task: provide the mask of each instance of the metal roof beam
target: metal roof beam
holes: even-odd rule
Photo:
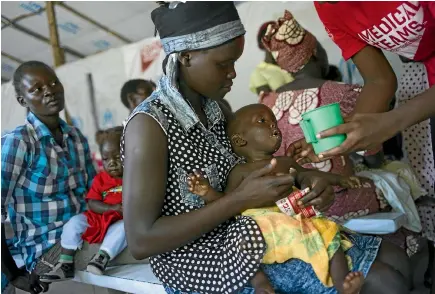
[[[13,24],[26,18],[36,15],[40,14],[45,11],[45,8],[40,8],[40,9],[34,12],[29,13],[27,14],[23,14],[16,17],[10,20],[10,23],[4,23],[3,21],[1,22],[5,24],[1,27],[2,30],[7,27],[8,27]]]
[[[7,24],[9,25],[13,28],[23,33],[31,36],[47,44],[51,45],[50,40],[44,36],[37,33],[17,23],[10,22],[12,21],[6,17],[2,15],[1,14],[2,22],[8,23]],[[86,56],[85,55],[75,50],[65,46],[62,46],[65,52],[66,52],[79,58],[83,58]]]
[[[105,26],[89,17],[63,2],[64,1],[60,1],[55,3],[68,11],[83,19],[88,22],[110,34],[126,43],[132,43],[132,40],[131,40],[120,34],[110,29],[109,27]]]
[[[1,51],[1,55],[10,59],[16,62],[21,64],[21,63],[25,62],[20,59],[5,52]]]

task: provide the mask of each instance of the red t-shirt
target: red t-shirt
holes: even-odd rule
[[[395,2],[377,1],[367,1],[355,2],[324,3],[315,2],[315,7],[322,22],[331,39],[341,48],[344,59],[349,59],[368,44],[403,56],[409,59],[423,62],[426,66],[431,86],[435,83],[435,2],[431,1],[425,2],[399,1]]]
[[[122,203],[122,178],[114,178],[110,176],[107,172],[103,171],[96,175],[92,183],[91,189],[89,191],[87,195],[86,200],[90,200],[91,199],[101,201],[107,204],[113,205]]]

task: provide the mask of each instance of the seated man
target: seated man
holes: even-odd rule
[[[2,137],[1,144],[1,202],[2,224],[2,293],[15,287],[31,293],[39,293],[47,290],[47,285],[41,282],[36,274],[49,270],[48,264],[54,265],[58,258],[60,237],[65,223],[72,217],[86,210],[84,199],[96,173],[93,165],[87,140],[79,130],[66,124],[59,116],[64,107],[64,89],[53,69],[43,63],[36,61],[29,61],[20,65],[14,74],[13,80],[18,102],[29,110],[26,123]],[[13,234],[5,235],[5,224],[11,227]]]
[[[137,79],[133,79],[126,82],[123,86],[121,90],[121,101],[129,110],[131,112],[143,101],[150,96],[155,89],[156,89],[156,85],[153,81],[149,80]]]

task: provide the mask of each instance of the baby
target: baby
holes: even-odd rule
[[[302,250],[297,250],[297,245],[306,247],[302,239],[307,238],[304,234],[308,231],[321,237],[325,248],[318,253],[327,259],[323,265],[312,264],[317,275],[323,283],[328,284],[329,271],[332,283],[340,293],[349,294],[355,294],[359,292],[364,280],[361,272],[350,272],[344,251],[352,246],[346,239],[342,240],[339,226],[333,222],[323,217],[305,218],[288,216],[280,212],[276,205],[271,203],[274,208],[252,209],[242,214],[252,217],[257,223],[261,229],[267,245],[267,249],[262,263],[284,262],[292,258],[299,258],[310,263],[310,254],[303,255]],[[282,140],[275,116],[267,106],[260,104],[253,104],[242,108],[236,112],[233,120],[229,123],[227,132],[234,151],[237,155],[245,159],[245,163],[235,166],[228,177],[226,192],[232,191],[252,172],[267,165],[274,158],[273,154],[279,149]],[[311,174],[316,174],[325,178],[333,185],[341,186],[347,188],[356,188],[367,185],[363,179],[304,169],[289,157],[276,157],[277,163],[276,173],[294,172],[299,182],[303,181],[302,178]],[[223,193],[214,190],[199,171],[195,171],[194,174],[190,174],[188,182],[190,191],[202,197],[207,204],[223,196]],[[257,293],[274,293],[273,289],[264,273],[260,269],[251,282]],[[281,226],[288,226],[292,233],[300,239],[292,242],[291,246],[285,243],[286,248],[282,251],[283,244],[277,244],[278,240],[287,239],[277,237],[281,233],[276,231],[270,233],[277,223]],[[322,268],[326,270],[327,277],[320,278]],[[290,231],[280,230],[282,234]],[[272,221],[279,218],[279,221]]]
[[[96,140],[100,147],[104,169],[94,178],[91,189],[88,193],[86,198],[89,210],[73,217],[65,224],[61,237],[61,253],[59,261],[49,273],[41,276],[40,280],[46,282],[54,282],[66,280],[74,278],[74,256],[77,249],[81,248],[84,239],[89,243],[102,243],[99,252],[92,258],[87,267],[87,271],[100,275],[104,272],[109,261],[118,255],[127,246],[125,233],[124,229],[122,209],[122,182],[123,170],[120,157],[120,141],[123,129],[122,127],[115,127],[104,131],[99,131],[96,135]]]

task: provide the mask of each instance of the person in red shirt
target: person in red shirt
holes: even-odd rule
[[[403,132],[403,145],[406,155],[415,171],[420,182],[427,192],[430,199],[435,200],[434,132],[435,106],[435,2],[416,2],[406,1],[382,2],[315,2],[315,8],[331,39],[341,48],[344,59],[352,58],[364,80],[364,85],[353,114],[345,119],[346,123],[340,126],[320,133],[318,137],[325,137],[340,133],[347,133],[347,140],[340,146],[323,153],[318,157],[329,157],[351,152],[365,150],[383,142],[400,132]],[[388,112],[388,106],[397,89],[397,79],[382,50],[398,54],[405,63],[397,94],[399,107]],[[423,235],[435,242],[435,209],[423,205],[419,210],[423,226]]]
[[[433,86],[435,82],[435,12],[435,2],[411,2],[407,1],[393,2],[365,2],[315,2],[315,8],[330,37],[341,48],[344,59],[352,58],[364,79],[364,87],[357,104],[354,115],[347,118],[344,125],[320,133],[318,137],[325,137],[340,133],[347,133],[347,139],[341,146],[326,152],[321,156],[327,157],[340,155],[354,151],[366,150],[383,142],[411,126],[422,121],[435,116],[435,90]],[[390,99],[394,96],[397,85],[396,77],[381,49],[399,54],[408,60],[422,62],[426,72],[427,90],[415,91],[408,93],[415,98],[393,111],[387,112]]]
[[[96,140],[100,147],[103,162],[104,170],[95,177],[86,198],[89,210],[72,218],[64,227],[61,237],[61,242],[62,250],[58,264],[48,273],[40,277],[41,281],[52,282],[62,281],[74,278],[74,253],[80,248],[84,240],[90,243],[102,243],[99,252],[91,259],[86,270],[95,274],[102,275],[109,261],[118,255],[127,246],[123,220],[122,203],[122,183],[123,169],[120,157],[120,143],[123,127],[115,127],[104,131],[97,132]]]

